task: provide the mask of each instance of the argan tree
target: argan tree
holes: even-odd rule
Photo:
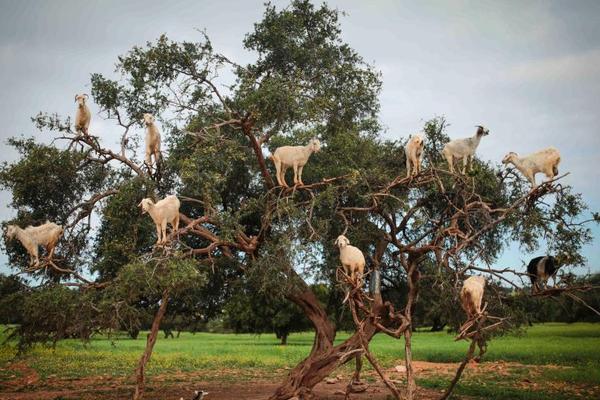
[[[161,321],[172,302],[188,290],[206,287],[216,275],[228,278],[213,280],[213,295],[229,290],[231,279],[241,276],[257,290],[295,303],[316,331],[313,346],[306,358],[290,371],[272,399],[307,398],[313,387],[345,362],[356,360],[356,371],[347,394],[358,388],[363,355],[379,373],[397,399],[401,391],[386,378],[368,344],[380,332],[404,340],[408,398],[413,399],[416,387],[412,370],[411,335],[421,279],[432,279],[440,294],[456,304],[461,282],[468,274],[483,273],[496,283],[491,288],[524,287],[513,276],[524,276],[522,269],[494,264],[509,240],[518,240],[527,251],[537,248],[556,255],[563,264],[582,265],[581,246],[591,240],[589,229],[580,222],[586,206],[559,178],[532,191],[517,174],[477,159],[468,175],[448,174],[439,152],[447,139],[444,119],[437,118],[424,125],[427,146],[424,169],[417,177],[405,178],[403,142],[382,139],[378,119],[381,75],[341,39],[339,12],[324,5],[316,7],[306,0],[295,0],[284,10],[267,3],[263,18],[243,40],[244,48],[255,54],[255,61],[243,66],[215,51],[207,36],[200,34],[197,42],[174,42],[163,36],[118,58],[116,80],[96,73],[91,76],[91,98],[100,115],[121,130],[121,147],[112,150],[99,130],[77,136],[68,118],[42,112],[33,119],[37,127],[52,138],[51,146],[17,138],[12,141],[22,158],[0,170],[0,183],[14,194],[12,206],[20,211],[12,222],[24,225],[50,219],[67,227],[55,259],[29,270],[21,247],[13,242],[6,244],[12,265],[53,284],[74,285],[91,306],[88,321],[96,330],[117,326],[119,321],[135,319],[135,308],[145,304],[157,308],[145,351],[136,369],[137,385],[134,399],[143,397],[145,364],[149,360]],[[302,175],[306,185],[285,189],[275,185],[272,166],[265,154],[281,145],[304,144],[318,136],[324,148],[312,156]],[[153,223],[136,208],[142,197],[161,198],[174,192],[182,199],[181,226],[167,246],[154,246]],[[486,296],[488,316],[472,322],[461,334],[472,343],[467,359],[472,357],[476,343],[483,350],[492,329],[507,329],[520,321],[512,314],[505,290]],[[365,282],[353,285],[340,271],[334,239],[343,232],[369,259]],[[163,159],[154,167],[145,166],[138,153],[143,112],[157,115],[163,134]],[[328,285],[337,309],[348,290],[347,313],[352,316],[355,333],[335,346],[336,326],[331,316],[332,308],[321,303],[306,279]],[[390,290],[401,281],[405,291]],[[234,81],[222,80],[233,73]]]

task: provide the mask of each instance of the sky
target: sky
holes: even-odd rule
[[[367,1],[327,1],[330,6],[345,11],[341,23],[344,40],[382,73],[383,85],[380,117],[386,138],[400,138],[419,131],[427,119],[443,114],[451,125],[447,132],[451,138],[471,136],[479,123],[490,129],[490,135],[482,140],[477,152],[481,159],[499,162],[508,151],[525,154],[550,146],[558,147],[562,156],[559,172],[570,172],[564,181],[583,195],[591,210],[600,211],[600,79],[600,1]],[[29,119],[41,110],[74,116],[75,111],[74,94],[90,91],[89,74],[98,72],[114,78],[115,59],[135,45],[142,45],[164,33],[174,40],[201,40],[198,29],[206,31],[217,51],[242,64],[253,60],[255,56],[242,48],[242,40],[261,17],[264,9],[263,0],[143,1],[0,1],[0,161],[14,161],[17,154],[5,144],[7,137],[39,135]],[[98,115],[93,101],[91,132],[99,132],[105,146],[118,148],[118,132]],[[578,273],[600,272],[600,227],[592,225],[594,243],[583,248],[589,264]],[[498,261],[497,265],[517,267],[545,251],[529,254],[512,245]],[[9,219],[14,213],[8,208],[10,193],[0,191],[0,220]],[[0,271],[8,271],[6,255],[0,250]],[[288,1],[274,1],[279,8],[287,5]]]

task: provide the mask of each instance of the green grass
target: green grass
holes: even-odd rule
[[[554,364],[570,368],[536,368],[536,375],[531,375],[532,368],[515,366],[508,376],[488,374],[485,378],[467,375],[458,388],[458,394],[486,398],[535,400],[549,394],[540,390],[528,390],[513,387],[514,383],[525,377],[536,380],[579,384],[584,389],[600,386],[600,324],[572,324],[546,324],[533,326],[520,336],[509,335],[490,341],[485,361],[505,361],[539,365]],[[237,375],[266,378],[283,375],[284,369],[291,368],[306,356],[310,350],[313,339],[312,333],[291,334],[287,346],[281,346],[273,335],[190,333],[182,333],[178,339],[163,339],[162,333],[157,343],[148,370],[150,376],[174,372],[220,371],[235,370]],[[145,332],[137,340],[121,338],[112,341],[100,336],[93,338],[87,345],[77,340],[66,340],[58,343],[55,349],[37,345],[22,358],[44,378],[51,376],[66,378],[103,375],[118,376],[129,376],[145,346]],[[413,336],[413,352],[415,360],[438,362],[456,362],[462,360],[468,345],[466,341],[455,342],[452,335],[442,332],[416,332]],[[371,343],[371,348],[384,367],[388,368],[403,362],[403,341],[379,334]],[[420,378],[419,383],[425,387],[438,388],[447,385],[448,376]],[[15,357],[14,346],[0,346],[0,369]],[[340,342],[348,337],[349,333],[339,333],[335,342]],[[213,379],[222,379],[233,374],[214,375]],[[562,399],[561,395],[555,393],[551,398]],[[0,382],[5,374],[0,373]]]

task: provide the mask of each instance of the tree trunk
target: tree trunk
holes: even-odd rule
[[[288,333],[284,333],[280,335],[280,340],[281,340],[280,344],[283,345],[287,345],[287,343]]]
[[[409,328],[404,332],[405,344],[405,360],[407,383],[407,400],[413,400],[416,389],[416,385],[412,365],[412,351],[411,344],[413,327],[412,322],[413,305],[417,300],[419,287],[418,286],[420,275],[418,268],[418,264],[419,256],[414,254],[409,254],[407,267],[408,291],[408,295],[407,304],[404,313],[405,318],[407,318],[410,323]]]
[[[166,311],[169,296],[169,292],[166,288],[162,293],[161,303],[152,323],[151,330],[147,338],[147,343],[143,354],[139,361],[135,372],[136,376],[136,385],[133,400],[141,400],[143,396],[145,387],[145,367],[150,358],[158,336],[160,325]]]
[[[275,400],[285,400],[295,396],[302,398],[311,391],[313,387],[324,379],[341,365],[355,358],[357,354],[361,354],[363,350],[360,334],[356,333],[342,343],[334,347],[335,330],[334,326],[321,306],[313,292],[306,287],[299,292],[289,295],[288,298],[300,307],[313,324],[315,329],[315,338],[311,352],[308,356],[292,370],[286,379],[270,399]],[[367,322],[363,329],[364,338],[369,342],[379,330],[373,325]],[[383,308],[380,294],[376,299],[374,308],[376,308],[375,312],[381,312]]]

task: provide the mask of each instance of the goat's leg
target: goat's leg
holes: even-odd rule
[[[302,176],[303,166],[298,166],[298,180],[300,185],[303,186],[304,186],[304,184],[302,180]]]
[[[53,258],[54,253],[56,244],[56,242],[55,242],[48,244],[46,247],[46,249],[48,253],[48,260],[52,260]]]
[[[35,266],[39,265],[40,261],[39,260],[39,252],[38,247],[39,246],[35,245],[30,249],[31,262],[30,265]]]
[[[156,226],[157,236],[157,240],[156,244],[160,244],[161,242],[161,228],[160,224],[155,224]]]
[[[166,243],[167,241],[167,237],[166,232],[167,224],[166,220],[161,224],[162,236],[162,243]]]
[[[172,228],[174,233],[175,231],[177,240],[179,240],[179,231],[178,233],[179,225],[179,214],[177,214],[173,222]]]
[[[422,161],[421,156],[417,156],[416,158],[415,165],[416,174],[419,174],[421,171],[421,163]]]
[[[281,161],[273,156],[272,155],[272,159],[275,166],[276,172],[276,176],[279,186],[283,186],[280,175],[281,173]]]
[[[287,188],[289,187],[286,182],[285,178],[286,172],[288,167],[282,164],[280,175],[281,175],[282,186]]]
[[[408,155],[406,158],[406,177],[412,176],[411,175],[410,158]]]
[[[292,166],[294,174],[293,183],[294,181],[294,186],[298,185],[299,184],[298,179],[298,169],[299,167],[297,163],[294,163]]]
[[[466,173],[466,169],[468,162],[468,157],[470,156],[465,156],[462,158],[463,170],[462,168],[462,173],[464,174]]]
[[[537,187],[537,185],[535,181],[535,174],[533,173],[529,173],[527,176],[528,181],[531,183],[532,189],[538,188]]]

